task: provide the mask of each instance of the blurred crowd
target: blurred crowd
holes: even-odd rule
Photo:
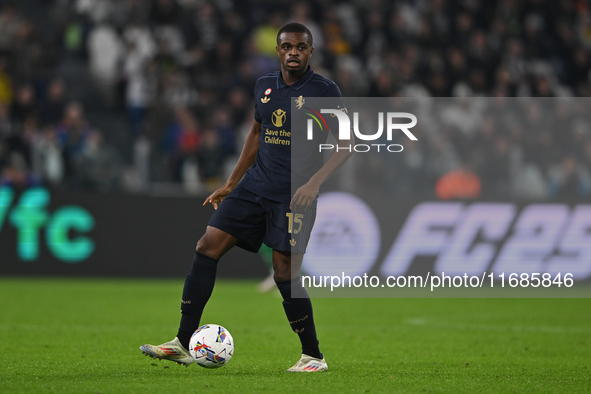
[[[504,114],[493,116],[464,110],[471,97],[591,97],[591,8],[585,0],[315,0],[301,1],[273,0],[51,0],[51,20],[60,33],[54,48],[35,33],[35,25],[19,14],[18,3],[2,2],[0,13],[0,162],[3,182],[39,182],[98,190],[145,188],[153,182],[175,182],[198,192],[217,187],[234,165],[253,118],[253,87],[258,77],[279,68],[275,47],[276,32],[285,22],[303,22],[313,32],[315,49],[311,64],[315,71],[335,81],[346,97],[464,97],[446,111],[446,127],[439,133],[426,135],[392,160],[395,169],[389,173],[387,188],[396,193],[437,195],[441,198],[463,197],[454,192],[466,180],[471,194],[510,197],[590,196],[591,130],[585,122],[571,122],[565,127],[555,122],[500,124]],[[86,121],[81,103],[69,102],[63,81],[52,78],[52,69],[64,52],[84,59],[105,101],[126,118],[128,134],[134,142],[132,157],[122,161],[100,132]],[[362,185],[369,162],[359,162],[345,173]],[[524,105],[524,113],[536,111]],[[539,116],[547,120],[548,112]]]
[[[9,185],[19,189],[40,185],[71,190],[86,190],[107,191],[116,189],[121,165],[118,153],[105,143],[101,131],[92,127],[86,119],[82,103],[68,99],[67,88],[63,80],[55,75],[55,67],[58,62],[61,48],[59,40],[39,29],[33,21],[21,12],[18,2],[3,2],[0,11],[0,185]]]
[[[377,142],[386,145],[394,143],[404,146],[402,154],[388,154],[380,153],[374,148],[367,153],[360,153],[352,157],[357,187],[373,193],[386,189],[400,195],[417,193],[423,195],[435,192],[440,199],[489,197],[501,199],[516,196],[532,199],[559,198],[564,199],[581,198],[591,195],[591,98],[562,97],[553,99],[523,97],[469,97],[435,98],[429,97],[407,98],[395,97],[375,100],[364,105],[350,99],[349,109],[372,115],[370,119],[359,120],[365,129],[360,129],[368,135],[378,129],[376,111],[386,112],[390,108],[413,114],[420,120],[411,130],[419,141],[411,141],[401,132],[393,133],[393,141],[387,141],[385,134]]]

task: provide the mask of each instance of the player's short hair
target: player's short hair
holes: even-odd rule
[[[282,33],[303,33],[308,35],[308,42],[311,47],[313,44],[313,38],[312,34],[308,28],[302,24],[301,23],[297,23],[293,22],[295,23],[290,23],[282,27],[279,31],[277,35],[277,43],[279,40],[279,38]]]

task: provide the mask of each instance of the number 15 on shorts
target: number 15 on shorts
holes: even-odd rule
[[[288,212],[286,215],[288,219],[288,233],[298,234],[301,231],[302,227],[302,220],[304,215],[302,214],[295,214]],[[294,222],[296,227],[294,230]]]

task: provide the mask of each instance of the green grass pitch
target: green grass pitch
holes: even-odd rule
[[[279,297],[275,294],[257,294],[254,281],[219,281],[201,322],[221,324],[230,330],[236,345],[234,357],[225,368],[209,370],[193,365],[187,368],[165,361],[155,361],[141,354],[139,346],[145,343],[157,344],[175,337],[183,280],[45,279],[0,278],[0,393],[296,393],[307,392],[330,393],[474,393],[479,392],[502,393],[587,393],[591,391],[591,299],[315,299],[314,304],[318,333],[329,367],[327,373],[293,374],[283,372],[299,359],[299,342],[288,326]]]

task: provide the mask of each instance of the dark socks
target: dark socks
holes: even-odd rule
[[[193,264],[190,273],[186,278],[182,297],[181,310],[182,315],[179,330],[177,336],[184,347],[188,349],[191,336],[199,326],[200,321],[203,310],[213,291],[216,275],[218,260],[212,258],[195,251]]]
[[[300,339],[302,346],[302,353],[317,358],[322,358],[318,344],[313,317],[312,305],[306,290],[302,286],[300,277],[291,280],[276,282],[278,288],[284,300],[283,304],[286,315],[293,331],[297,333]]]
[[[177,334],[177,337],[184,348],[188,350],[189,348],[190,339],[191,339],[193,332],[179,330]]]

